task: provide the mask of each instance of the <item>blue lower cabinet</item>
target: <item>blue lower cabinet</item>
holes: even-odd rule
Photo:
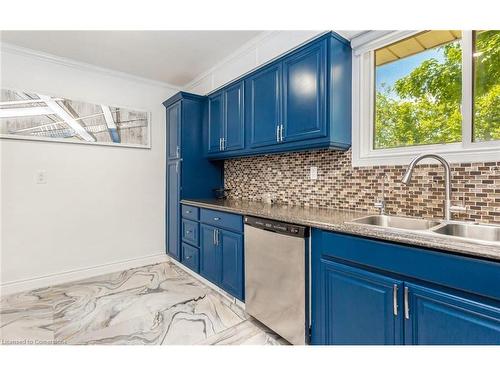
[[[192,270],[198,273],[199,271],[199,249],[195,247],[185,243],[182,243],[182,257],[181,262],[186,266]]]
[[[494,262],[435,252],[429,249],[399,245],[342,234],[312,229],[312,313],[311,344],[370,344],[449,345],[500,344],[500,300],[497,296],[500,277],[500,265]]]
[[[319,293],[316,297],[315,314],[316,327],[314,327],[312,340],[313,344],[321,344],[350,345],[354,344],[371,345],[388,345],[399,344],[403,343],[401,307],[396,303],[401,297],[403,283],[401,281],[341,264],[322,259],[320,267],[320,278]]]
[[[244,281],[243,244],[243,234],[230,231],[205,224],[200,224],[200,274],[204,277],[240,300],[244,300]]]
[[[220,268],[220,254],[217,242],[217,228],[209,225],[201,224],[200,227],[200,274],[208,280],[218,285],[220,281],[221,266]]]
[[[404,283],[408,290],[408,314],[405,323],[405,343],[423,345],[500,345],[500,304],[493,301],[486,303],[446,292],[409,283]]]
[[[237,298],[243,301],[244,297],[243,249],[243,235],[238,233],[222,230],[220,233],[220,244],[222,268],[221,271],[221,279],[220,284],[222,288]]]
[[[227,229],[234,232],[243,232],[243,219],[241,215],[207,209],[200,209],[200,220],[202,223],[209,224],[218,228]]]
[[[186,242],[194,246],[198,246],[198,236],[199,238],[198,231],[198,226],[199,226],[198,222],[193,221],[185,219],[182,219],[182,241]]]
[[[182,217],[187,219],[196,221],[199,220],[199,209],[200,208],[187,205],[181,205]]]

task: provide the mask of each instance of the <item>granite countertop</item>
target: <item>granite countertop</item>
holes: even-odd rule
[[[272,219],[317,228],[395,242],[402,243],[456,253],[500,261],[500,246],[468,242],[461,239],[437,236],[423,232],[401,230],[390,228],[383,228],[367,225],[347,223],[352,220],[369,214],[365,212],[294,206],[279,204],[272,205],[257,201],[229,199],[225,200],[209,199],[194,200],[184,199],[181,203],[195,206],[223,211]]]

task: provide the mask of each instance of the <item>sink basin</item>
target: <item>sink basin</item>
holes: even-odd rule
[[[371,225],[381,227],[402,229],[409,230],[427,230],[440,224],[440,222],[436,220],[431,220],[414,218],[402,217],[383,215],[371,215],[356,219],[351,221],[351,223]]]
[[[432,230],[433,233],[452,236],[471,240],[493,242],[500,244],[500,227],[495,226],[483,225],[460,223],[448,223]]]

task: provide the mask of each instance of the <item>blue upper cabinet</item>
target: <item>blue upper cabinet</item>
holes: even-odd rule
[[[241,81],[236,84],[231,86],[224,90],[224,101],[225,115],[223,141],[223,151],[230,151],[244,149],[244,100],[243,81]]]
[[[224,103],[225,107],[221,109],[222,116],[210,117],[209,131],[211,140],[207,154],[209,158],[218,159],[242,156],[304,150],[322,148],[347,149],[351,146],[351,48],[347,41],[334,33],[328,33],[245,76],[238,82],[220,90],[210,96],[208,101],[215,100],[221,95],[227,98]],[[217,131],[220,120],[224,122],[222,135]],[[244,90],[244,95],[236,97],[238,90]],[[242,118],[238,110],[242,108],[244,114]],[[244,105],[240,106],[242,96]]]
[[[282,64],[278,63],[270,66],[249,77],[246,81],[246,107],[247,125],[250,133],[249,146],[253,148],[265,146],[274,145],[280,142],[281,108],[281,82]]]
[[[181,118],[181,102],[179,101],[166,109],[167,115],[168,144],[168,150],[167,159],[171,160],[180,158],[180,154]]]
[[[283,61],[283,128],[280,135],[281,142],[299,141],[312,138],[323,137],[327,135],[327,97],[326,93],[327,81],[327,40],[323,40],[310,47],[293,54]]]
[[[224,130],[224,92],[219,92],[219,93],[209,96],[208,101],[208,153],[214,153],[222,151],[222,141]]]
[[[244,148],[244,101],[243,80],[208,97],[208,119],[208,154],[222,154]]]

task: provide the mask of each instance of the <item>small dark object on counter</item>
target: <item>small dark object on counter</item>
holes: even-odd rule
[[[221,188],[215,188],[217,189],[213,189],[214,194],[217,200],[218,199],[226,199],[229,191],[231,191],[231,189]]]

